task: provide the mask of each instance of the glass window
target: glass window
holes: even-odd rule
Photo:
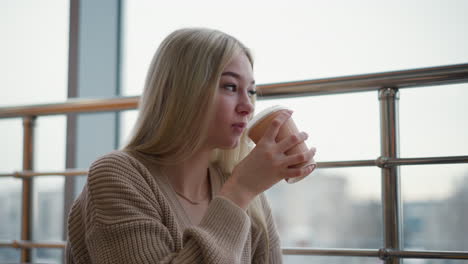
[[[122,111],[119,117],[120,121],[119,123],[120,125],[120,131],[119,144],[119,148],[123,148],[130,138],[130,137],[138,115],[138,111],[136,110],[131,110],[127,111]]]
[[[288,247],[342,248],[382,248],[382,211],[380,193],[380,170],[376,168],[342,168],[338,169],[326,169],[318,170],[297,184],[290,184],[281,182],[266,192],[268,197],[283,246]]]
[[[2,162],[0,164],[0,170],[4,173],[11,173],[22,169],[22,162],[23,140],[23,120],[18,118],[12,119],[0,119],[0,127],[1,135],[0,140],[1,144],[0,153]],[[6,185],[0,184],[0,188]]]
[[[21,179],[10,177],[0,177],[0,200],[1,201],[0,212],[0,241],[6,241],[10,242],[15,239],[20,239],[21,235],[21,186]],[[23,141],[22,130],[22,119],[6,119],[0,121],[0,129],[1,133],[0,142],[0,156],[2,160],[0,163],[0,173],[11,173],[22,170],[22,153]],[[6,248],[0,247],[0,262],[14,262],[19,260],[20,251],[12,248]]]
[[[380,170],[372,167],[360,168],[320,169],[301,182],[293,185],[280,184],[267,192],[275,218],[283,245],[295,247],[356,248],[378,248],[382,246],[382,225],[380,175]],[[258,101],[256,107],[258,112],[272,105],[280,104],[295,110],[293,117],[299,129],[309,133],[308,145],[317,147],[316,161],[335,160],[374,159],[380,154],[379,143],[378,98],[376,92],[365,93],[264,100]]]
[[[466,251],[468,244],[468,239],[466,235],[468,232],[468,204],[468,164],[450,164],[448,165],[423,165],[402,167],[401,169],[404,229],[404,246],[408,249],[419,250],[423,249],[430,250]]]
[[[33,253],[36,263],[43,263],[58,264],[63,263],[63,250],[61,249],[53,249],[40,248],[36,249],[33,249]]]
[[[0,32],[2,32],[2,47],[0,51],[0,66],[1,94],[2,98],[0,106],[39,103],[45,103],[65,100],[67,96],[68,45],[69,17],[69,1],[55,0],[35,1],[25,0],[17,1],[2,1],[0,5]]]
[[[445,250],[466,250],[468,243],[465,235],[468,231],[465,224],[468,220],[466,213],[468,207],[467,198],[468,164],[445,164],[443,165],[433,165],[401,166],[401,186],[403,203],[404,231],[404,246],[410,249]],[[433,157],[467,155],[468,143],[468,121],[463,113],[468,113],[468,106],[463,102],[468,96],[467,84],[459,84],[409,89],[401,89],[400,94],[400,152],[402,157]]]
[[[3,263],[14,263],[14,261],[16,261],[20,259],[20,250],[12,248],[2,248],[4,247],[0,248],[0,261]]]
[[[48,241],[55,242],[63,240],[64,192],[64,176],[40,176],[34,178],[33,215],[33,239],[37,241]],[[52,116],[50,117],[42,117],[37,119],[35,141],[35,169],[42,172],[49,171],[61,171],[65,169],[66,124],[66,116]],[[60,249],[35,249],[33,252],[33,259],[38,262],[46,262],[61,263],[62,254]]]
[[[124,16],[123,95],[137,95],[141,93],[146,72],[153,54],[158,45],[167,34],[180,27],[208,27],[220,29],[237,37],[253,50],[255,57],[255,72],[257,84],[340,76],[462,63],[468,62],[468,34],[468,18],[465,13],[468,8],[468,2],[454,0],[446,1],[405,1],[377,2],[370,0],[337,2],[296,0],[288,2],[280,1],[236,1],[236,4],[224,5],[214,0],[208,0],[192,2],[143,0],[143,1],[124,1]]]
[[[292,117],[300,130],[309,133],[309,138],[306,144],[317,147],[316,159],[321,161],[334,160],[373,159],[377,158],[380,154],[379,114],[378,97],[377,92],[367,92],[365,93],[343,94],[338,95],[301,97],[284,99],[275,99],[261,100],[257,101],[255,112],[257,113],[270,106],[275,105],[283,105],[294,110]]]
[[[433,157],[448,156],[467,155],[468,145],[468,120],[467,116],[468,112],[468,105],[466,101],[468,97],[468,84],[458,84],[454,85],[448,85],[409,89],[400,89],[400,153],[402,157]]]
[[[0,6],[0,31],[2,35],[2,42],[0,52],[0,98],[0,107],[16,105],[46,103],[65,100],[67,96],[69,12],[69,1],[55,0],[36,1],[20,0],[18,1],[1,1]],[[64,118],[60,117],[61,121],[38,121],[36,125],[37,129],[35,140],[36,151],[34,164],[36,169],[64,169]],[[44,203],[43,194],[54,188],[62,187],[63,181],[55,179],[51,182],[44,178],[35,182],[35,206],[34,218],[35,224],[42,223],[39,228],[34,227],[35,235],[40,239],[61,239],[63,213],[47,215],[43,206],[61,210],[63,206],[59,206],[55,202],[62,203],[63,195],[55,199],[54,204]],[[21,210],[21,180],[12,178],[0,178],[0,195],[2,201],[7,201],[5,206],[1,205],[0,222],[0,239],[10,241],[20,239]],[[7,173],[22,170],[22,139],[23,129],[21,119],[7,120],[0,120],[1,141],[0,156],[0,171]],[[18,262],[20,258],[20,250],[5,248],[0,248],[0,262]],[[53,236],[47,236],[51,231],[49,227],[61,233]],[[56,226],[52,226],[51,219],[61,222]],[[47,232],[40,235],[36,232]],[[57,118],[52,118],[48,120],[57,120]]]

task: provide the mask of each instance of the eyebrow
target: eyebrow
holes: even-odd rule
[[[238,73],[227,71],[229,72],[224,72],[223,71],[222,76],[229,76],[233,77],[237,79],[242,79],[240,75]],[[255,84],[255,80],[254,79],[251,83],[251,84]]]

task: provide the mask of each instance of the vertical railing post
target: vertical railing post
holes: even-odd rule
[[[401,243],[400,202],[400,189],[399,166],[382,167],[382,199],[383,209],[384,245],[385,249],[400,249]],[[383,88],[379,90],[381,135],[381,153],[382,157],[395,158],[399,156],[398,146],[399,140],[398,104],[399,96],[398,88]],[[397,264],[402,263],[398,257],[385,259],[385,264]]]
[[[33,183],[32,178],[27,177],[22,179],[22,209],[21,232],[21,239],[23,240],[30,241],[32,237],[32,219],[33,187]],[[34,116],[27,116],[23,118],[23,170],[32,170],[34,162],[34,129],[36,117]],[[21,251],[21,262],[30,262],[32,261],[30,249],[23,248]]]

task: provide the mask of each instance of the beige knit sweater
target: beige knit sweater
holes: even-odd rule
[[[85,187],[75,202],[69,215],[68,226],[68,240],[66,252],[66,263],[188,263],[265,263],[265,258],[268,253],[269,263],[282,263],[279,241],[268,204],[265,197],[260,195],[267,220],[270,250],[266,251],[266,240],[264,232],[248,215],[245,211],[229,200],[216,195],[222,182],[212,179],[212,200],[199,226],[193,226],[166,178],[154,172],[143,160],[121,151],[115,151],[100,158],[92,164]],[[210,167],[210,177],[224,177],[215,167]]]

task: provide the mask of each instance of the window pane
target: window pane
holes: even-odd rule
[[[452,85],[438,86],[400,90],[400,153],[402,157],[432,157],[445,156],[468,155],[468,105],[466,102],[468,98],[468,84]]]
[[[138,115],[138,111],[136,110],[129,110],[131,111],[127,111],[121,112],[120,117],[119,115],[120,121],[120,129],[119,148],[120,148],[124,147],[126,143],[130,140],[131,133],[135,123]]]
[[[63,211],[64,207],[63,200],[63,187],[64,181],[63,177],[49,176],[51,177],[42,176],[39,178],[35,179],[35,187],[36,187],[34,199],[34,239],[42,241],[54,241],[54,242],[63,240]]]
[[[64,176],[39,176],[34,178],[33,209],[33,239],[37,241],[50,241],[55,242],[63,240],[64,194]],[[50,171],[61,171],[65,169],[66,127],[66,116],[52,116],[50,117],[42,117],[37,119],[35,141],[35,170],[43,172]],[[50,262],[56,260],[54,263],[60,263],[56,257],[61,257],[61,250],[37,249],[33,251],[33,259],[37,262]]]
[[[20,259],[20,250],[12,248],[0,248],[0,262],[3,263],[14,263],[19,261]]]
[[[69,1],[56,0],[34,1],[21,0],[17,1],[0,1],[0,31],[2,35],[0,54],[0,98],[0,107],[4,106],[61,101],[65,100],[67,93],[68,36],[69,26],[68,20],[69,12]],[[7,201],[7,206],[0,206],[0,210],[7,210],[0,213],[1,231],[1,239],[20,239],[21,207],[21,179],[0,179],[0,196],[8,196],[8,198],[1,197],[1,201]],[[22,125],[20,120],[17,126],[7,128],[3,125],[11,120],[0,120],[0,147],[0,171],[9,172],[22,169]],[[0,262],[18,262],[20,251],[15,249],[1,249]],[[36,136],[36,145],[48,145],[48,150],[53,150],[55,146],[55,140],[48,139],[47,143],[38,141]],[[35,165],[43,164],[40,158],[35,160]],[[61,156],[57,156],[55,161],[60,160]],[[55,134],[52,128],[49,134]],[[54,157],[45,155],[50,159]]]
[[[2,32],[2,47],[0,51],[0,84],[2,88],[0,93],[2,98],[0,106],[37,103],[46,103],[52,101],[63,101],[67,96],[68,44],[69,22],[69,1],[56,0],[33,1],[29,0],[20,0],[16,1],[1,1],[0,6],[0,32]]]
[[[382,212],[380,196],[380,170],[376,168],[351,168],[341,169],[319,169],[303,180],[294,184],[288,184],[283,181],[267,191],[268,197],[283,246],[288,247],[355,248],[382,248]]]
[[[34,261],[37,263],[58,264],[64,263],[63,262],[63,250],[61,249],[49,249],[41,248],[37,249],[32,249]]]
[[[257,113],[269,106],[278,104],[286,106],[294,110],[293,117],[299,129],[308,133],[309,137],[306,144],[317,147],[316,161],[335,160],[370,159],[376,159],[380,154],[379,113],[378,99],[377,92],[367,92],[365,93],[348,94],[325,96],[301,97],[296,98],[284,99],[258,100],[256,106],[256,113]]]
[[[267,1],[237,1],[235,5],[226,6],[214,0],[188,2],[174,1],[145,1],[124,1],[124,19],[123,94],[136,95],[141,93],[146,72],[152,56],[161,40],[170,32],[181,27],[213,27],[227,32],[237,37],[253,50],[255,57],[255,72],[257,83],[278,82],[396,70],[451,64],[464,63],[468,61],[468,38],[468,17],[466,13],[468,2],[455,0],[441,1],[405,1],[405,0],[378,2],[370,0],[354,1]],[[232,19],[232,15],[245,19]]]
[[[0,145],[3,147],[0,147],[0,155],[2,162],[0,162],[0,172],[10,172],[17,171],[22,169],[23,133],[23,120],[19,118],[13,119],[0,119]],[[6,185],[0,184],[0,188]]]
[[[404,204],[404,245],[410,249],[447,250],[467,250],[468,242],[465,235],[468,231],[465,224],[468,220],[468,215],[464,212],[468,210],[467,198],[468,164],[448,164],[446,165],[432,165],[402,166],[401,171],[402,183],[401,187]],[[463,101],[468,97],[467,84],[461,84],[412,89],[401,89],[400,94],[400,131],[401,135],[400,148],[401,157],[436,157],[445,156],[468,155],[468,140],[466,136],[468,132],[468,121],[463,113],[468,113],[468,108]]]
[[[21,239],[21,190],[22,183],[19,178],[7,177],[0,177],[0,199],[1,203],[0,210],[0,241],[10,242]],[[11,173],[22,170],[22,149],[23,145],[22,126],[22,119],[6,119],[0,121],[0,129],[1,133],[0,140],[0,157],[2,161],[0,164],[0,173]],[[20,260],[20,251],[12,248],[0,248],[0,263],[17,262]]]
[[[411,249],[466,251],[468,247],[468,203],[468,164],[450,165],[439,165],[409,166],[401,168],[402,190],[402,195],[404,203],[404,244],[406,248]]]

